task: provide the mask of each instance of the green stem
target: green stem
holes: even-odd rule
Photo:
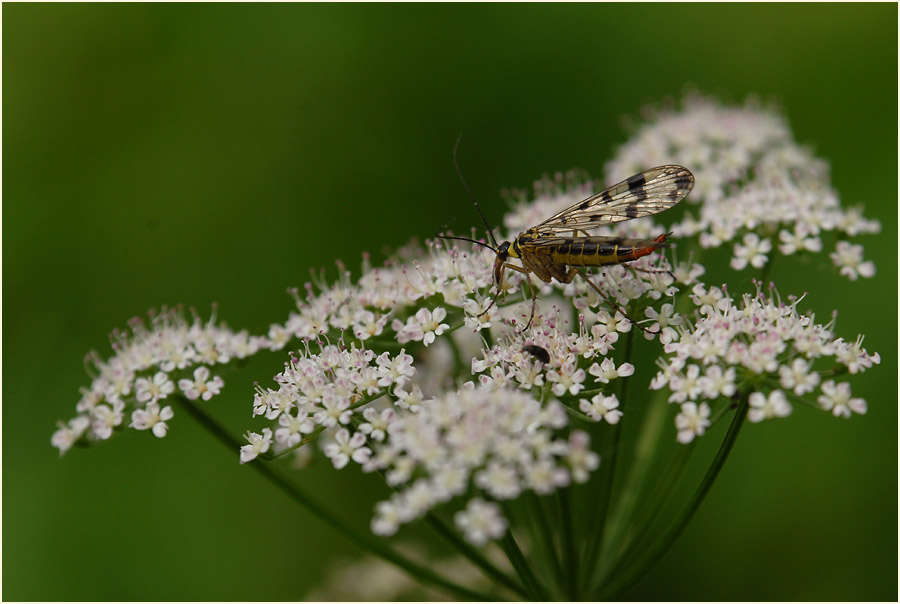
[[[578,563],[572,521],[572,506],[567,487],[557,491],[558,508],[562,527],[562,542],[563,568],[565,575],[565,582],[566,592],[570,600],[578,600]]]
[[[469,544],[459,537],[458,533],[449,528],[444,521],[430,511],[425,516],[426,522],[442,537],[458,549],[463,556],[467,558],[474,564],[488,577],[507,587],[522,597],[527,597],[528,594],[521,585],[504,573]],[[397,490],[387,482],[384,470],[378,470],[377,473],[384,479],[386,486],[395,492]]]
[[[662,391],[658,391],[656,395],[646,406],[646,413],[638,429],[633,447],[633,452],[629,465],[618,490],[618,495],[615,507],[610,510],[606,537],[601,544],[600,568],[592,568],[592,577],[603,577],[611,561],[610,552],[616,543],[620,543],[628,527],[632,525],[631,520],[640,504],[644,499],[642,495],[647,487],[650,471],[657,453],[670,408],[665,402]],[[634,421],[634,412],[629,421]]]
[[[787,398],[795,402],[795,403],[807,406],[817,410],[822,410],[821,406],[817,403],[811,400],[807,399],[800,395],[796,395],[792,390],[783,388],[777,380],[767,380],[767,384],[773,389],[781,389]]]
[[[639,561],[627,569],[612,582],[601,589],[597,595],[600,600],[617,600],[634,586],[662,557],[676,541],[686,528],[707,495],[731,451],[745,419],[748,406],[749,393],[743,394],[732,422],[708,471],[680,514],[670,525],[666,532],[647,550]]]
[[[496,567],[469,544],[462,539],[439,518],[432,513],[428,513],[425,517],[425,521],[439,534],[453,545],[465,557],[478,567],[485,575],[506,587],[523,598],[529,595],[522,585]]]
[[[759,279],[765,287],[767,280],[772,268],[772,264],[774,260],[772,256],[760,270]]]
[[[653,502],[649,509],[643,515],[643,521],[636,522],[632,525],[640,527],[636,534],[627,532],[622,538],[617,550],[608,552],[610,556],[615,562],[615,566],[591,586],[593,591],[604,582],[605,578],[617,576],[634,563],[644,550],[644,546],[647,541],[647,536],[653,525],[653,519],[658,518],[664,504],[668,501],[683,474],[694,448],[694,445],[679,445],[677,452],[664,473],[662,480],[647,500]]]
[[[527,502],[531,511],[530,516],[532,520],[532,525],[535,525],[543,546],[541,552],[545,554],[553,570],[556,580],[559,585],[563,585],[563,574],[559,556],[553,534],[552,525],[544,506],[542,497],[537,496],[533,491],[527,491],[526,496]]]
[[[591,425],[597,423],[592,418],[580,411],[570,406],[567,402],[574,404],[576,400],[572,399],[571,401],[561,400],[563,410],[570,416],[573,418]]]
[[[592,389],[586,389],[579,392],[577,396],[580,398],[585,398],[585,397],[589,398],[596,394],[604,393],[608,390],[604,388],[596,388]]]
[[[325,430],[325,426],[319,426],[312,431],[308,436],[300,441],[300,442],[277,453],[259,455],[259,457],[266,460],[273,460],[279,458],[288,454],[299,448],[308,444],[317,438],[319,434]]]
[[[596,482],[598,490],[591,499],[599,503],[595,506],[589,504],[588,508],[591,512],[588,523],[588,531],[587,550],[584,557],[582,580],[587,581],[593,576],[599,554],[606,534],[617,465],[620,449],[622,427],[621,422],[612,428],[612,442],[604,450],[605,457],[601,457],[600,480]],[[630,379],[621,379],[619,383],[618,399],[623,409],[625,405]],[[629,362],[632,357],[634,330],[630,330],[626,338],[624,356],[625,362]]]
[[[722,406],[709,418],[710,424],[709,429],[715,426],[727,415],[729,411],[734,409],[737,407],[737,403],[731,400],[729,403]],[[710,404],[715,401],[709,401]]]
[[[501,539],[500,544],[518,575],[528,591],[530,599],[536,601],[548,601],[549,597],[547,592],[534,574],[517,543],[511,531],[507,530],[505,536]]]
[[[251,467],[284,492],[292,499],[330,526],[367,551],[396,565],[420,580],[430,583],[458,596],[477,601],[492,597],[456,584],[435,573],[430,569],[415,563],[374,539],[363,536],[350,529],[339,519],[266,464],[259,462],[249,464]],[[196,405],[185,397],[177,395],[175,398],[189,414],[233,453],[240,449],[241,443]]]

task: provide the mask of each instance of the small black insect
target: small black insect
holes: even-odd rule
[[[532,344],[523,346],[523,350],[527,352],[540,361],[544,364],[549,364],[550,360],[549,352],[542,347]]]

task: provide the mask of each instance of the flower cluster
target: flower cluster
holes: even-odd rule
[[[381,337],[406,342],[423,342],[426,346],[449,327],[444,321],[448,311],[442,307],[429,308],[426,302],[441,297],[446,306],[461,308],[473,291],[490,286],[492,254],[480,251],[462,252],[430,242],[428,255],[419,247],[402,250],[383,267],[372,267],[365,257],[363,267],[363,274],[356,283],[351,282],[349,270],[342,268],[340,281],[330,285],[319,283],[317,293],[315,284],[307,283],[304,298],[294,291],[297,308],[284,325],[273,325],[269,332],[269,339],[284,346],[291,338],[314,339],[323,334],[351,334],[361,341]]]
[[[691,297],[699,318],[692,324],[680,329],[679,337],[663,347],[667,356],[659,360],[661,369],[651,383],[653,389],[667,388],[670,392],[668,400],[681,405],[681,412],[676,419],[679,441],[685,443],[702,434],[710,424],[710,408],[706,401],[733,397],[738,393],[750,393],[748,418],[753,422],[790,415],[789,397],[797,399],[820,388],[817,405],[837,416],[849,417],[853,413],[866,413],[865,401],[850,397],[849,384],[830,379],[820,384],[823,377],[836,377],[843,373],[859,373],[880,362],[879,354],[869,354],[862,346],[862,337],[850,344],[832,332],[834,320],[824,325],[816,323],[814,315],[801,315],[797,309],[798,299],[792,298],[786,304],[773,288],[767,297],[759,289],[755,295],[746,294],[736,303],[723,289],[696,284]],[[841,369],[813,370],[814,363],[830,357]]]
[[[361,276],[355,282],[342,264],[336,283],[319,278],[293,293],[297,309],[260,338],[171,310],[131,324],[131,334],[114,334],[114,355],[107,361],[92,353],[93,381],[76,407],[78,415],[53,434],[52,443],[63,453],[77,442],[105,439],[126,425],[164,437],[174,414],[167,397],[208,401],[225,386],[215,368],[259,351],[290,348],[290,355],[270,386],[256,385],[252,411],[257,427],[246,433],[240,463],[287,454],[310,454],[312,440],[336,469],[354,468],[383,475],[394,494],[377,505],[371,529],[385,536],[442,504],[452,504],[454,524],[470,543],[481,545],[509,531],[502,503],[529,491],[542,495],[589,479],[600,462],[587,436],[568,420],[617,424],[630,403],[611,393],[610,383],[636,372],[627,358],[614,361],[611,353],[623,343],[662,347],[660,370],[649,386],[680,408],[675,420],[678,440],[684,444],[703,434],[737,398],[746,398],[751,423],[790,415],[792,402],[809,395],[811,403],[840,417],[865,412],[865,401],[853,397],[841,375],[859,373],[880,362],[879,356],[833,335],[833,322],[823,325],[797,311],[798,299],[783,303],[775,291],[731,299],[727,290],[699,282],[707,269],[696,260],[704,248],[733,244],[732,269],[765,268],[773,253],[821,252],[823,232],[833,231],[852,236],[879,230],[856,209],[843,209],[828,182],[828,166],[794,143],[784,119],[757,107],[725,108],[699,97],[686,101],[684,110],[659,112],[621,150],[607,171],[620,179],[658,164],[681,163],[694,171],[697,185],[685,203],[689,214],[673,227],[679,242],[695,251],[670,262],[665,249],[624,265],[601,267],[569,283],[533,281],[537,303],[521,271],[506,271],[500,292],[495,291],[491,269],[496,256],[490,249],[441,240],[400,250],[380,268],[365,259]],[[581,173],[571,172],[536,182],[533,195],[514,191],[514,206],[504,221],[509,239],[599,189]],[[875,269],[859,245],[838,241],[830,257],[848,279],[873,276]],[[669,230],[646,217],[599,228],[591,234],[651,239]],[[839,365],[824,368],[826,357]]]
[[[689,212],[683,220],[672,227],[676,237],[698,236],[701,247],[712,248],[734,241],[733,269],[740,270],[748,266],[759,268],[767,263],[776,244],[782,254],[789,255],[800,251],[817,252],[823,250],[821,235],[829,230],[848,237],[880,231],[879,222],[864,218],[859,207],[842,208],[837,193],[830,186],[828,164],[795,143],[786,120],[773,110],[752,102],[740,107],[727,107],[703,96],[690,96],[684,100],[682,108],[649,112],[649,121],[640,127],[606,167],[607,175],[622,178],[653,165],[673,163],[689,166],[696,178],[696,186],[686,202],[700,207],[697,213]],[[852,279],[874,275],[874,265],[862,260],[862,248],[841,240],[831,257],[842,273]]]
[[[594,396],[578,399],[579,409],[592,421],[616,424],[622,416],[618,400],[614,394],[605,394],[601,391],[611,380],[632,375],[635,367],[627,362],[617,366],[612,359],[605,356],[613,349],[621,334],[632,331],[632,323],[619,313],[610,313],[600,309],[591,327],[587,327],[584,314],[579,314],[577,331],[568,330],[568,321],[561,318],[558,314],[546,316],[526,335],[507,335],[497,344],[485,350],[472,361],[472,374],[478,375],[482,386],[496,389],[510,387],[540,392],[547,390],[557,397],[577,397],[584,391]],[[652,307],[647,307],[646,312],[658,314]],[[652,337],[655,332],[648,330]]]
[[[567,397],[571,407],[580,407],[584,420],[616,423],[621,416],[615,396],[600,393],[610,381],[633,374],[634,366],[604,358],[623,334],[636,330],[624,307],[648,317],[640,325],[647,338],[666,337],[680,321],[666,300],[679,290],[675,282],[693,283],[704,268],[689,263],[671,267],[662,255],[640,259],[631,269],[615,265],[594,278],[610,293],[607,300],[583,281],[548,285],[542,291],[561,306],[550,312],[536,312],[525,337],[518,328],[530,314],[532,300],[506,301],[479,317],[491,300],[477,289],[489,287],[492,256],[433,243],[420,261],[392,261],[380,268],[367,267],[356,285],[347,277],[317,292],[311,285],[286,325],[271,329],[270,340],[303,339],[306,348],[291,358],[271,388],[258,387],[253,412],[274,424],[249,434],[240,459],[246,463],[271,449],[297,449],[323,431],[322,450],[336,468],[362,466],[364,471],[381,471],[397,493],[379,505],[371,527],[379,534],[389,534],[441,503],[468,492],[468,503],[454,516],[457,526],[473,544],[500,536],[507,524],[495,501],[518,496],[526,488],[542,494],[571,482],[584,482],[598,462],[585,433],[573,431],[561,440],[551,432],[568,424],[560,402],[540,403],[549,396]],[[478,376],[479,387],[446,395],[446,379],[468,369]],[[373,351],[385,341],[413,348],[394,354]],[[325,341],[336,336],[339,344],[319,344],[319,352],[311,352],[310,341]],[[499,344],[481,348],[484,329]],[[511,275],[507,298],[521,282]],[[577,329],[571,329],[573,313],[577,316]],[[365,329],[359,318],[378,329]]]
[[[522,280],[512,274],[499,304],[483,315],[491,296],[478,290],[490,287],[492,255],[477,249],[471,252],[433,242],[425,253],[411,249],[379,268],[367,266],[356,284],[346,274],[334,285],[307,286],[307,294],[285,325],[272,327],[268,339],[281,343],[296,337],[307,343],[275,378],[274,388],[257,387],[253,415],[266,417],[273,425],[247,434],[240,461],[247,462],[274,449],[297,449],[321,432],[322,449],[336,469],[361,465],[364,471],[381,471],[397,493],[379,505],[371,526],[378,534],[389,534],[438,505],[465,493],[468,501],[453,519],[468,540],[478,544],[504,534],[507,524],[496,501],[517,496],[525,489],[544,494],[572,482],[585,482],[599,461],[585,433],[575,430],[557,438],[553,433],[568,423],[560,402],[540,403],[549,396],[570,397],[571,407],[580,407],[585,420],[615,423],[621,416],[615,396],[598,394],[610,381],[633,374],[634,366],[605,358],[622,335],[636,329],[624,306],[647,317],[640,327],[649,338],[666,337],[680,319],[666,300],[679,290],[675,282],[693,283],[704,268],[689,263],[671,267],[662,255],[643,258],[628,269],[615,265],[594,278],[610,293],[606,300],[584,281],[542,286],[540,307],[553,299],[561,306],[550,313],[537,311],[525,338],[519,329],[531,312],[531,299],[514,295]],[[470,367],[480,386],[447,395],[446,379]],[[384,342],[411,348],[396,354],[374,352]],[[484,329],[498,345],[482,348]],[[309,345],[338,337],[338,344],[320,344],[317,353]],[[570,327],[577,312],[577,329]]]
[[[434,506],[473,492],[482,492],[495,501],[517,498],[526,489],[545,495],[574,481],[583,483],[600,462],[598,456],[590,450],[587,434],[573,430],[566,440],[555,435],[568,424],[562,405],[555,401],[542,404],[523,391],[470,386],[426,402],[417,413],[403,413],[387,426],[387,438],[366,465],[366,470],[383,472],[387,481],[396,491],[391,498],[378,504],[371,528],[378,535],[394,534],[400,526],[424,515]],[[508,526],[497,504],[476,496],[455,517],[456,523],[470,541],[477,544],[502,536]]]
[[[162,402],[178,388],[187,398],[207,400],[219,393],[224,383],[221,377],[212,375],[209,367],[230,363],[234,359],[243,359],[270,345],[266,338],[251,336],[245,331],[236,332],[217,322],[214,316],[204,323],[196,314],[190,322],[179,309],[163,309],[159,314],[151,313],[147,322],[137,317],[130,322],[130,333],[114,332],[111,337],[114,355],[105,361],[96,353],[89,354],[86,360],[93,378],[90,387],[82,390],[82,397],[76,406],[77,416],[66,423],[59,422],[59,428],[52,436],[51,443],[63,454],[77,442],[108,439],[114,432],[123,428],[129,416],[131,421],[127,426],[139,430],[150,430],[157,438],[165,436],[174,411]]]
[[[337,468],[344,467],[351,458],[359,463],[367,461],[370,450],[363,446],[368,435],[378,439],[390,417],[373,418],[371,409],[361,410],[363,406],[390,392],[400,401],[417,401],[420,393],[415,387],[409,392],[403,389],[415,374],[412,357],[403,350],[394,356],[386,352],[376,356],[373,351],[353,344],[349,349],[339,344],[321,345],[319,353],[314,353],[307,347],[301,356],[292,358],[283,371],[275,376],[278,389],[257,387],[252,414],[277,422],[273,438],[283,448],[296,447],[306,435],[329,428],[334,434],[335,442],[324,449]],[[274,432],[267,427],[263,434],[247,433],[249,444],[241,449],[241,462],[245,463],[268,451]],[[360,416],[366,419],[365,428],[351,436],[347,427]]]

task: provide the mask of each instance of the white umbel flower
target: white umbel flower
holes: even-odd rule
[[[676,429],[678,430],[677,439],[681,444],[688,444],[697,436],[702,436],[710,425],[709,419],[711,411],[709,407],[706,403],[697,404],[689,402],[681,405],[681,412],[676,416],[675,421]]]
[[[501,537],[507,531],[507,522],[500,512],[500,508],[497,504],[485,501],[479,498],[470,500],[464,511],[457,512],[454,518],[456,526],[462,530],[467,541],[478,546],[484,545],[487,541]]]
[[[264,428],[261,434],[253,432],[249,432],[244,436],[250,443],[240,448],[240,463],[243,464],[255,459],[260,455],[266,453],[269,449],[272,443],[272,431],[268,428]]]
[[[836,246],[836,250],[828,255],[840,270],[840,274],[854,281],[860,277],[869,278],[875,275],[875,266],[873,261],[863,261],[863,247],[860,245],[853,245],[846,241],[839,241]]]
[[[749,408],[747,412],[747,420],[753,423],[758,423],[768,419],[788,417],[791,414],[792,408],[783,392],[779,390],[774,390],[767,397],[764,393],[758,392],[754,392],[749,395]]]
[[[132,423],[128,426],[140,430],[150,429],[155,437],[162,438],[166,435],[168,428],[166,421],[170,420],[175,415],[172,409],[169,405],[161,409],[159,403],[154,400],[146,405],[145,409],[136,409],[132,414]]]

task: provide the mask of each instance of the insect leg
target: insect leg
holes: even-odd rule
[[[500,295],[502,282],[503,273],[502,271],[507,268],[525,273],[527,277],[529,275],[529,271],[523,268],[510,263],[505,263],[501,265],[500,280],[497,286],[497,291],[488,307],[476,316],[480,317],[487,313],[495,304]],[[529,278],[529,285],[531,284],[530,277]]]
[[[527,329],[528,330],[534,318],[537,296],[536,291],[533,283],[531,279],[530,272],[526,272],[526,276],[529,286],[532,298],[532,304],[531,311],[528,322],[525,327],[520,333],[524,333]]]
[[[672,271],[667,269],[649,268],[650,269],[645,268],[635,267],[628,263],[624,263],[621,265],[630,270],[634,273],[636,278],[638,272],[653,275],[664,274],[668,274],[672,279],[673,284],[677,280],[675,276]]]
[[[575,273],[579,274],[613,309],[619,312],[634,325],[647,334],[648,330],[630,316],[622,306],[617,303],[614,299],[604,292],[595,284],[591,281],[585,273],[575,266],[571,266],[566,276],[568,280],[567,283],[571,281]]]

